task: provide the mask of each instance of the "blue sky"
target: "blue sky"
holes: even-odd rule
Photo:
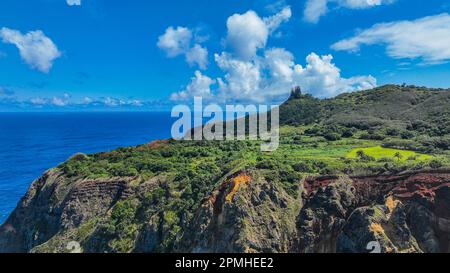
[[[24,0],[1,0],[0,5],[0,111],[74,110],[79,111],[96,109],[109,110],[155,110],[166,109],[172,104],[190,101],[193,96],[201,95],[208,100],[220,102],[245,101],[261,103],[278,102],[286,98],[291,86],[299,84],[307,92],[319,97],[331,97],[340,93],[365,89],[389,83],[403,83],[446,88],[450,87],[450,5],[443,0],[391,0],[237,0],[219,1],[203,0],[129,1],[107,0]]]

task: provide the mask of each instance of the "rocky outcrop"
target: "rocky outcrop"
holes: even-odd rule
[[[317,253],[336,252],[336,240],[345,225],[351,211],[353,211],[358,205],[356,191],[350,179],[336,178],[336,181],[331,182],[325,187],[318,187],[317,191],[312,192],[310,188],[304,193],[306,201],[304,206],[301,211],[298,218],[298,245],[293,249],[296,251],[311,253]],[[306,187],[315,186],[311,180],[305,182]]]
[[[378,246],[380,252],[449,252],[449,236],[450,220],[449,213],[450,173],[445,171],[429,171],[427,172],[414,172],[391,176],[349,177],[345,178],[341,177],[310,178],[305,181],[305,195],[307,199],[298,219],[298,241],[294,250],[301,252],[366,252],[372,250],[371,246]]]
[[[197,213],[184,242],[183,250],[191,252],[236,253],[255,253],[259,252],[272,253],[289,251],[292,239],[295,234],[295,217],[299,212],[301,205],[300,199],[291,196],[279,185],[266,180],[256,172],[248,173],[243,172],[229,178],[215,191],[205,201]]]
[[[298,252],[302,253],[331,252],[450,252],[450,171],[425,171],[405,173],[397,175],[354,177],[343,176],[327,177],[309,177],[299,182],[298,196],[288,193],[279,181],[271,181],[259,170],[251,169],[237,170],[218,179],[216,188],[206,196],[201,205],[179,215],[180,222],[172,222],[172,217],[159,207],[162,203],[149,197],[156,191],[161,190],[165,199],[170,198],[164,189],[170,188],[170,179],[160,176],[144,181],[131,178],[86,179],[72,180],[55,169],[48,172],[34,182],[14,212],[0,229],[0,252],[64,252],[72,240],[84,242],[83,252],[111,252],[111,241],[115,251],[153,252],[164,251],[163,246],[169,245],[173,251],[186,252],[258,252],[273,253]],[[122,208],[113,216],[118,203],[122,203]]]
[[[49,171],[33,183],[28,192],[8,219],[0,228],[0,252],[27,252],[37,246],[46,242],[59,233],[76,228],[96,217],[104,215],[119,201],[135,195],[140,189],[132,186],[133,178],[116,178],[72,181],[55,169]]]

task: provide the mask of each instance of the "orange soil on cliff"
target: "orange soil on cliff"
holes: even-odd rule
[[[239,190],[241,186],[250,184],[251,180],[251,178],[249,175],[245,174],[240,174],[231,181],[233,183],[233,187],[230,193],[226,196],[226,200],[227,202],[231,202],[234,196]]]

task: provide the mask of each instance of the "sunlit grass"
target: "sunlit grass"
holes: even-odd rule
[[[356,148],[351,151],[346,157],[354,159],[358,158],[358,151],[363,151],[365,155],[370,156],[378,160],[384,158],[397,159],[395,160],[404,161],[413,159],[421,161],[424,161],[433,159],[433,156],[424,154],[417,153],[412,151],[401,150],[388,148],[384,148],[380,146],[364,148]],[[395,156],[400,154],[400,157]]]

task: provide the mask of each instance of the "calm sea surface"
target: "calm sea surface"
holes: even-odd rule
[[[24,195],[34,179],[38,178],[45,171],[63,162],[72,155],[78,152],[87,153],[92,153],[111,150],[119,147],[139,145],[157,139],[170,138],[170,129],[174,120],[170,117],[170,113],[0,113],[0,224],[4,222],[15,207],[20,199]]]

